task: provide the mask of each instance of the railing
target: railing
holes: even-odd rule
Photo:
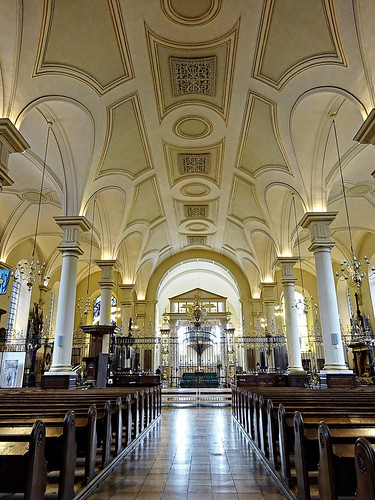
[[[188,388],[184,389],[178,388],[162,388],[162,406],[166,407],[167,406],[190,407],[195,406],[231,406],[232,402],[232,394],[230,388],[215,388],[211,389],[203,388]]]

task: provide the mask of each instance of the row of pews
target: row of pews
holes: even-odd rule
[[[319,498],[323,500],[348,500],[355,499],[364,500],[375,499],[375,390],[371,388],[314,390],[302,388],[272,387],[251,387],[245,388],[232,386],[232,409],[233,415],[267,467],[289,498],[308,500]]]
[[[35,500],[42,499],[46,496],[63,500],[85,498],[92,489],[110,472],[117,462],[129,452],[161,415],[161,386],[139,388],[119,387],[99,389],[76,390],[0,389],[0,495],[22,493],[24,499]]]

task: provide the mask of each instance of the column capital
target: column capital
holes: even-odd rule
[[[9,155],[16,152],[20,153],[31,147],[29,145],[15,126],[8,118],[0,118],[0,187],[12,185],[13,181],[8,174],[9,171],[8,166]]]
[[[370,144],[375,145],[375,108],[373,108],[367,117],[354,137],[353,140],[358,142],[361,144]]]
[[[118,264],[118,261],[114,259],[115,260],[109,259],[103,259],[101,260],[97,260],[95,261],[99,268],[100,266],[101,270],[103,268],[116,268]]]
[[[251,301],[253,312],[253,316],[256,316],[257,314],[261,314],[263,310],[263,302],[261,298],[252,298]]]
[[[296,279],[294,275],[293,269],[294,265],[298,262],[298,258],[291,256],[289,257],[279,257],[275,260],[274,265],[280,268],[282,276],[281,280],[282,284],[295,283]]]
[[[56,216],[54,218],[56,222],[63,231],[63,240],[59,247],[60,252],[72,251],[81,255],[84,253],[80,246],[79,246],[82,234],[90,229],[90,224],[87,219],[83,216]]]
[[[124,303],[131,303],[133,302],[133,298],[132,296],[135,285],[136,284],[121,284],[120,283],[119,288],[122,292],[124,300]]]
[[[260,282],[259,287],[262,291],[262,298],[265,303],[270,302],[275,302],[276,299],[275,294],[276,286],[276,282]]]
[[[329,226],[337,216],[338,212],[306,212],[299,224],[302,227],[310,230],[311,238],[311,245],[309,250],[313,251],[319,247],[324,247],[331,248],[335,245],[330,239],[330,233]]]
[[[114,271],[116,268],[117,264],[117,260],[110,260],[106,259],[108,260],[97,260],[95,261],[96,265],[100,268],[102,272],[101,279],[99,283],[100,287],[108,285],[114,286]]]

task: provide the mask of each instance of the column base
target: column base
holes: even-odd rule
[[[305,386],[307,382],[307,376],[305,372],[297,371],[299,372],[291,372],[287,375],[288,385],[290,387],[305,387]]]
[[[41,389],[77,389],[77,374],[74,372],[48,372],[41,376]]]
[[[338,373],[349,374],[353,374],[353,370],[349,369],[345,364],[326,363],[321,371],[328,373]]]
[[[324,369],[319,372],[319,377],[322,389],[323,387],[331,388],[350,388],[357,387],[357,383],[356,376],[353,371],[348,369],[340,370],[328,370]]]
[[[304,370],[302,366],[288,366],[287,371],[288,374],[295,375],[306,375],[306,371]]]

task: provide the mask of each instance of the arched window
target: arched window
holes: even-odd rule
[[[27,287],[26,281],[20,278],[19,270],[15,271],[11,294],[7,327],[9,334],[15,331],[17,336],[24,337],[26,338],[30,306],[31,294]]]
[[[301,351],[309,351],[308,338],[308,333],[307,316],[304,310],[305,306],[304,298],[303,294],[295,290],[296,307],[297,313],[298,328],[299,330]]]
[[[15,272],[15,279],[14,279],[10,297],[8,316],[7,328],[9,335],[13,332],[15,325],[16,315],[19,297],[20,291],[19,272],[17,269]]]
[[[100,294],[94,301],[93,308],[93,323],[94,325],[99,324],[100,320],[101,297],[101,295]],[[117,309],[117,300],[112,294],[111,303],[111,325],[113,325],[116,323]]]
[[[295,290],[295,306],[297,313],[298,331],[299,329],[301,351],[309,351],[308,340],[308,331],[307,316],[304,310],[305,305],[304,298],[303,294]],[[285,307],[284,294],[282,294],[281,301],[282,307],[282,311],[285,311]]]

